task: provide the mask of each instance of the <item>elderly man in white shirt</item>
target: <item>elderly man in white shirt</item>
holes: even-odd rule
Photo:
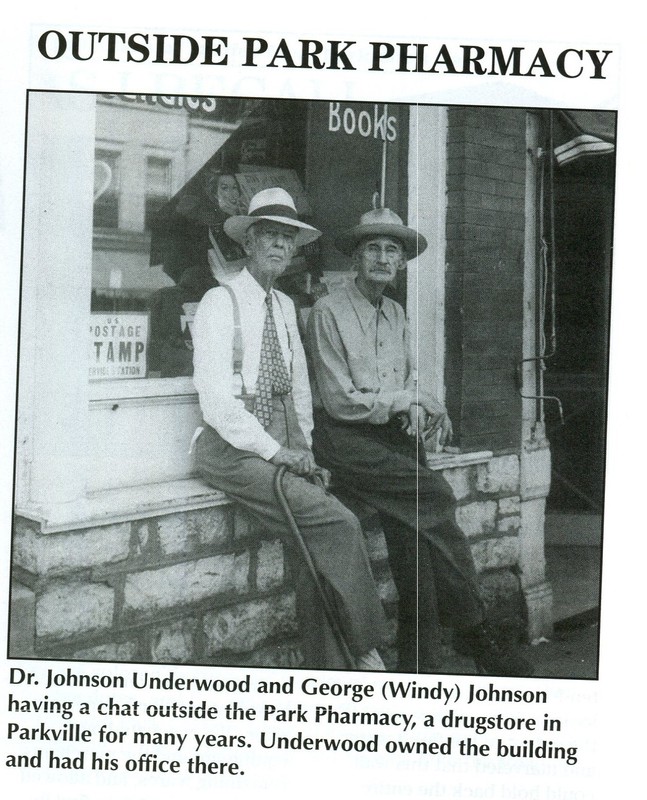
[[[193,327],[194,359],[194,382],[198,392],[205,425],[196,443],[196,463],[201,477],[246,508],[270,532],[292,547],[284,514],[275,495],[274,482],[277,468],[285,465],[284,493],[353,657],[357,669],[384,669],[376,648],[386,640],[386,621],[369,566],[360,525],[354,515],[321,487],[306,480],[317,468],[311,451],[312,409],[306,361],[291,300],[273,288],[274,281],[285,271],[297,247],[315,240],[321,232],[298,219],[292,197],[280,188],[262,190],[251,199],[248,215],[231,217],[224,223],[225,232],[245,249],[247,266],[226,285],[208,291],[199,305]],[[298,616],[306,667],[343,668],[348,666],[327,620],[313,578],[297,556],[295,574]]]

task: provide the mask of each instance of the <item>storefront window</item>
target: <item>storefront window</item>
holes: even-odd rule
[[[93,268],[90,334],[90,381],[107,381],[188,376],[192,374],[191,324],[198,302],[207,290],[240,270],[243,250],[224,234],[223,223],[228,216],[244,211],[253,193],[270,185],[282,185],[294,196],[300,213],[306,218],[310,211],[304,188],[306,103],[264,100],[205,97],[170,97],[135,95],[97,95]]]
[[[341,272],[350,270],[350,260],[334,248],[334,235],[376,202],[384,202],[406,218],[406,170],[408,107],[269,99],[127,95],[98,95],[97,100],[93,268],[91,310],[90,381],[191,377],[192,373],[191,323],[198,303],[208,289],[228,280],[242,268],[243,249],[223,232],[226,217],[245,211],[253,194],[266,187],[281,186],[293,196],[300,217],[323,230],[322,238],[296,255],[280,287],[294,298],[303,328],[311,304]],[[404,285],[393,288],[404,305]]]

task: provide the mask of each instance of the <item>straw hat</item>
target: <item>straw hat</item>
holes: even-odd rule
[[[298,229],[295,244],[300,246],[313,242],[321,235],[321,231],[298,219],[295,204],[288,192],[281,188],[276,187],[261,190],[251,198],[247,215],[238,215],[230,217],[224,222],[224,229],[228,236],[240,244],[244,244],[246,232],[251,225],[263,219],[288,225]]]
[[[426,238],[413,229],[405,226],[401,218],[388,208],[377,208],[362,214],[359,224],[339,235],[335,241],[335,245],[339,250],[347,255],[352,255],[358,243],[367,237],[388,236],[402,243],[407,259],[410,260],[421,254],[427,247]]]

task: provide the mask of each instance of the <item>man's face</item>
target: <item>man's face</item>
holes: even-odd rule
[[[403,245],[399,241],[388,236],[376,236],[367,238],[360,242],[355,250],[353,259],[359,278],[369,283],[386,284],[393,281],[399,268],[405,263]]]
[[[261,272],[275,278],[280,276],[289,265],[296,248],[296,238],[298,231],[295,227],[280,223],[267,220],[261,220],[248,228],[244,249],[252,265]]]

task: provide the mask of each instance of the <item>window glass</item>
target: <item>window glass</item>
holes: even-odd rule
[[[97,148],[95,152],[95,193],[93,223],[95,228],[103,228],[116,229],[119,225],[119,198],[120,176],[120,152]]]
[[[296,199],[298,212],[305,218],[310,212],[304,189],[306,102],[207,97],[175,97],[140,95],[98,95],[95,152],[95,184],[89,380],[123,380],[192,375],[191,323],[198,303],[205,292],[241,269],[242,249],[224,234],[223,225],[228,216],[245,211],[251,196],[259,189],[274,185],[284,186]]]
[[[172,160],[167,157],[150,156],[147,159],[146,172],[145,215],[145,228],[149,231],[154,225],[156,217],[171,197],[172,187]]]

